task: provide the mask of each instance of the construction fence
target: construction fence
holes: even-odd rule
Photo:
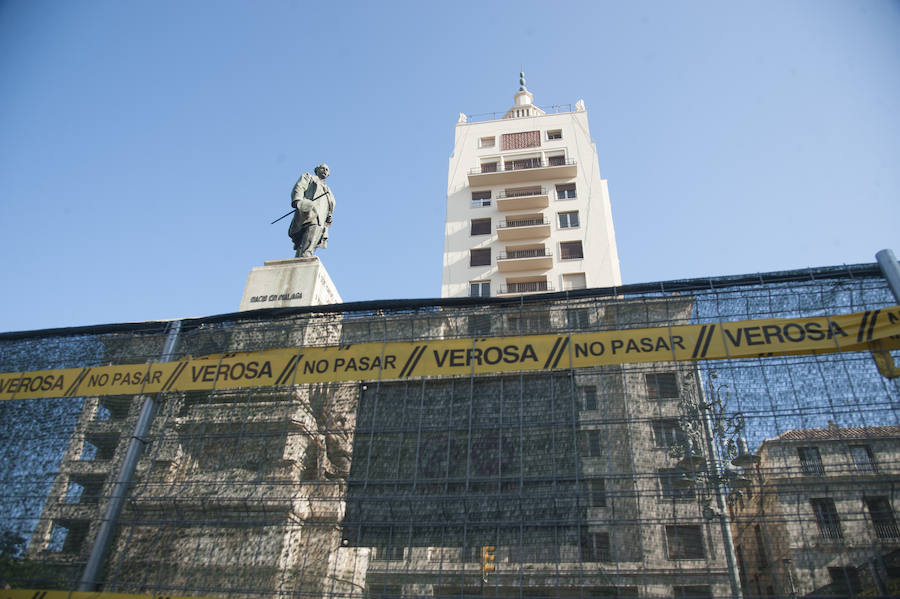
[[[368,302],[299,309],[263,310],[197,319],[0,334],[0,584],[7,599],[81,597],[112,593],[174,597],[806,597],[895,596],[900,594],[900,391],[894,359],[900,355],[900,310],[877,264],[583,290],[521,297]]]

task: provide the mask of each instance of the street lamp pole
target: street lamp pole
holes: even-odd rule
[[[714,480],[716,505],[718,513],[718,518],[724,543],[725,555],[733,599],[742,599],[742,591],[738,573],[738,569],[733,540],[725,499],[725,488],[722,480],[716,471],[716,476]],[[719,453],[713,441],[713,428],[703,395],[702,379],[697,375],[697,385],[701,418],[708,455],[712,461],[712,466],[716,468],[720,461]]]

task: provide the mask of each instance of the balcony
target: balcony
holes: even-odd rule
[[[543,188],[533,190],[500,192],[496,199],[496,204],[499,211],[519,210],[528,209],[541,209],[549,206],[549,196],[547,190]]]
[[[534,159],[512,160],[506,161],[501,165],[497,163],[487,163],[468,172],[468,183],[472,187],[545,180],[550,179],[570,179],[575,177],[577,170],[575,161],[555,160],[545,161],[535,158]]]
[[[552,268],[552,254],[544,248],[537,249],[508,250],[505,254],[501,253],[497,259],[497,264],[499,272],[508,272],[547,269]]]
[[[504,241],[541,238],[546,238],[550,236],[551,232],[550,224],[541,216],[522,218],[507,218],[506,221],[497,225],[497,233],[499,240]]]
[[[539,281],[511,282],[505,286],[501,286],[499,294],[502,295],[519,294],[540,293],[553,291],[552,284],[544,279]]]

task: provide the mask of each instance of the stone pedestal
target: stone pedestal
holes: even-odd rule
[[[342,301],[330,277],[318,257],[272,260],[266,261],[263,266],[253,268],[250,273],[238,311],[243,311],[263,308],[307,306],[338,303]]]

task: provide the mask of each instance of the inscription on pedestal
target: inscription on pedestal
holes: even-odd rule
[[[264,266],[253,268],[249,276],[239,310],[270,308],[296,307],[341,302],[340,297],[323,265],[317,257],[266,261]]]
[[[249,300],[252,303],[258,303],[278,301],[300,300],[303,296],[303,292],[295,292],[293,293],[288,293],[263,295],[251,296]]]

